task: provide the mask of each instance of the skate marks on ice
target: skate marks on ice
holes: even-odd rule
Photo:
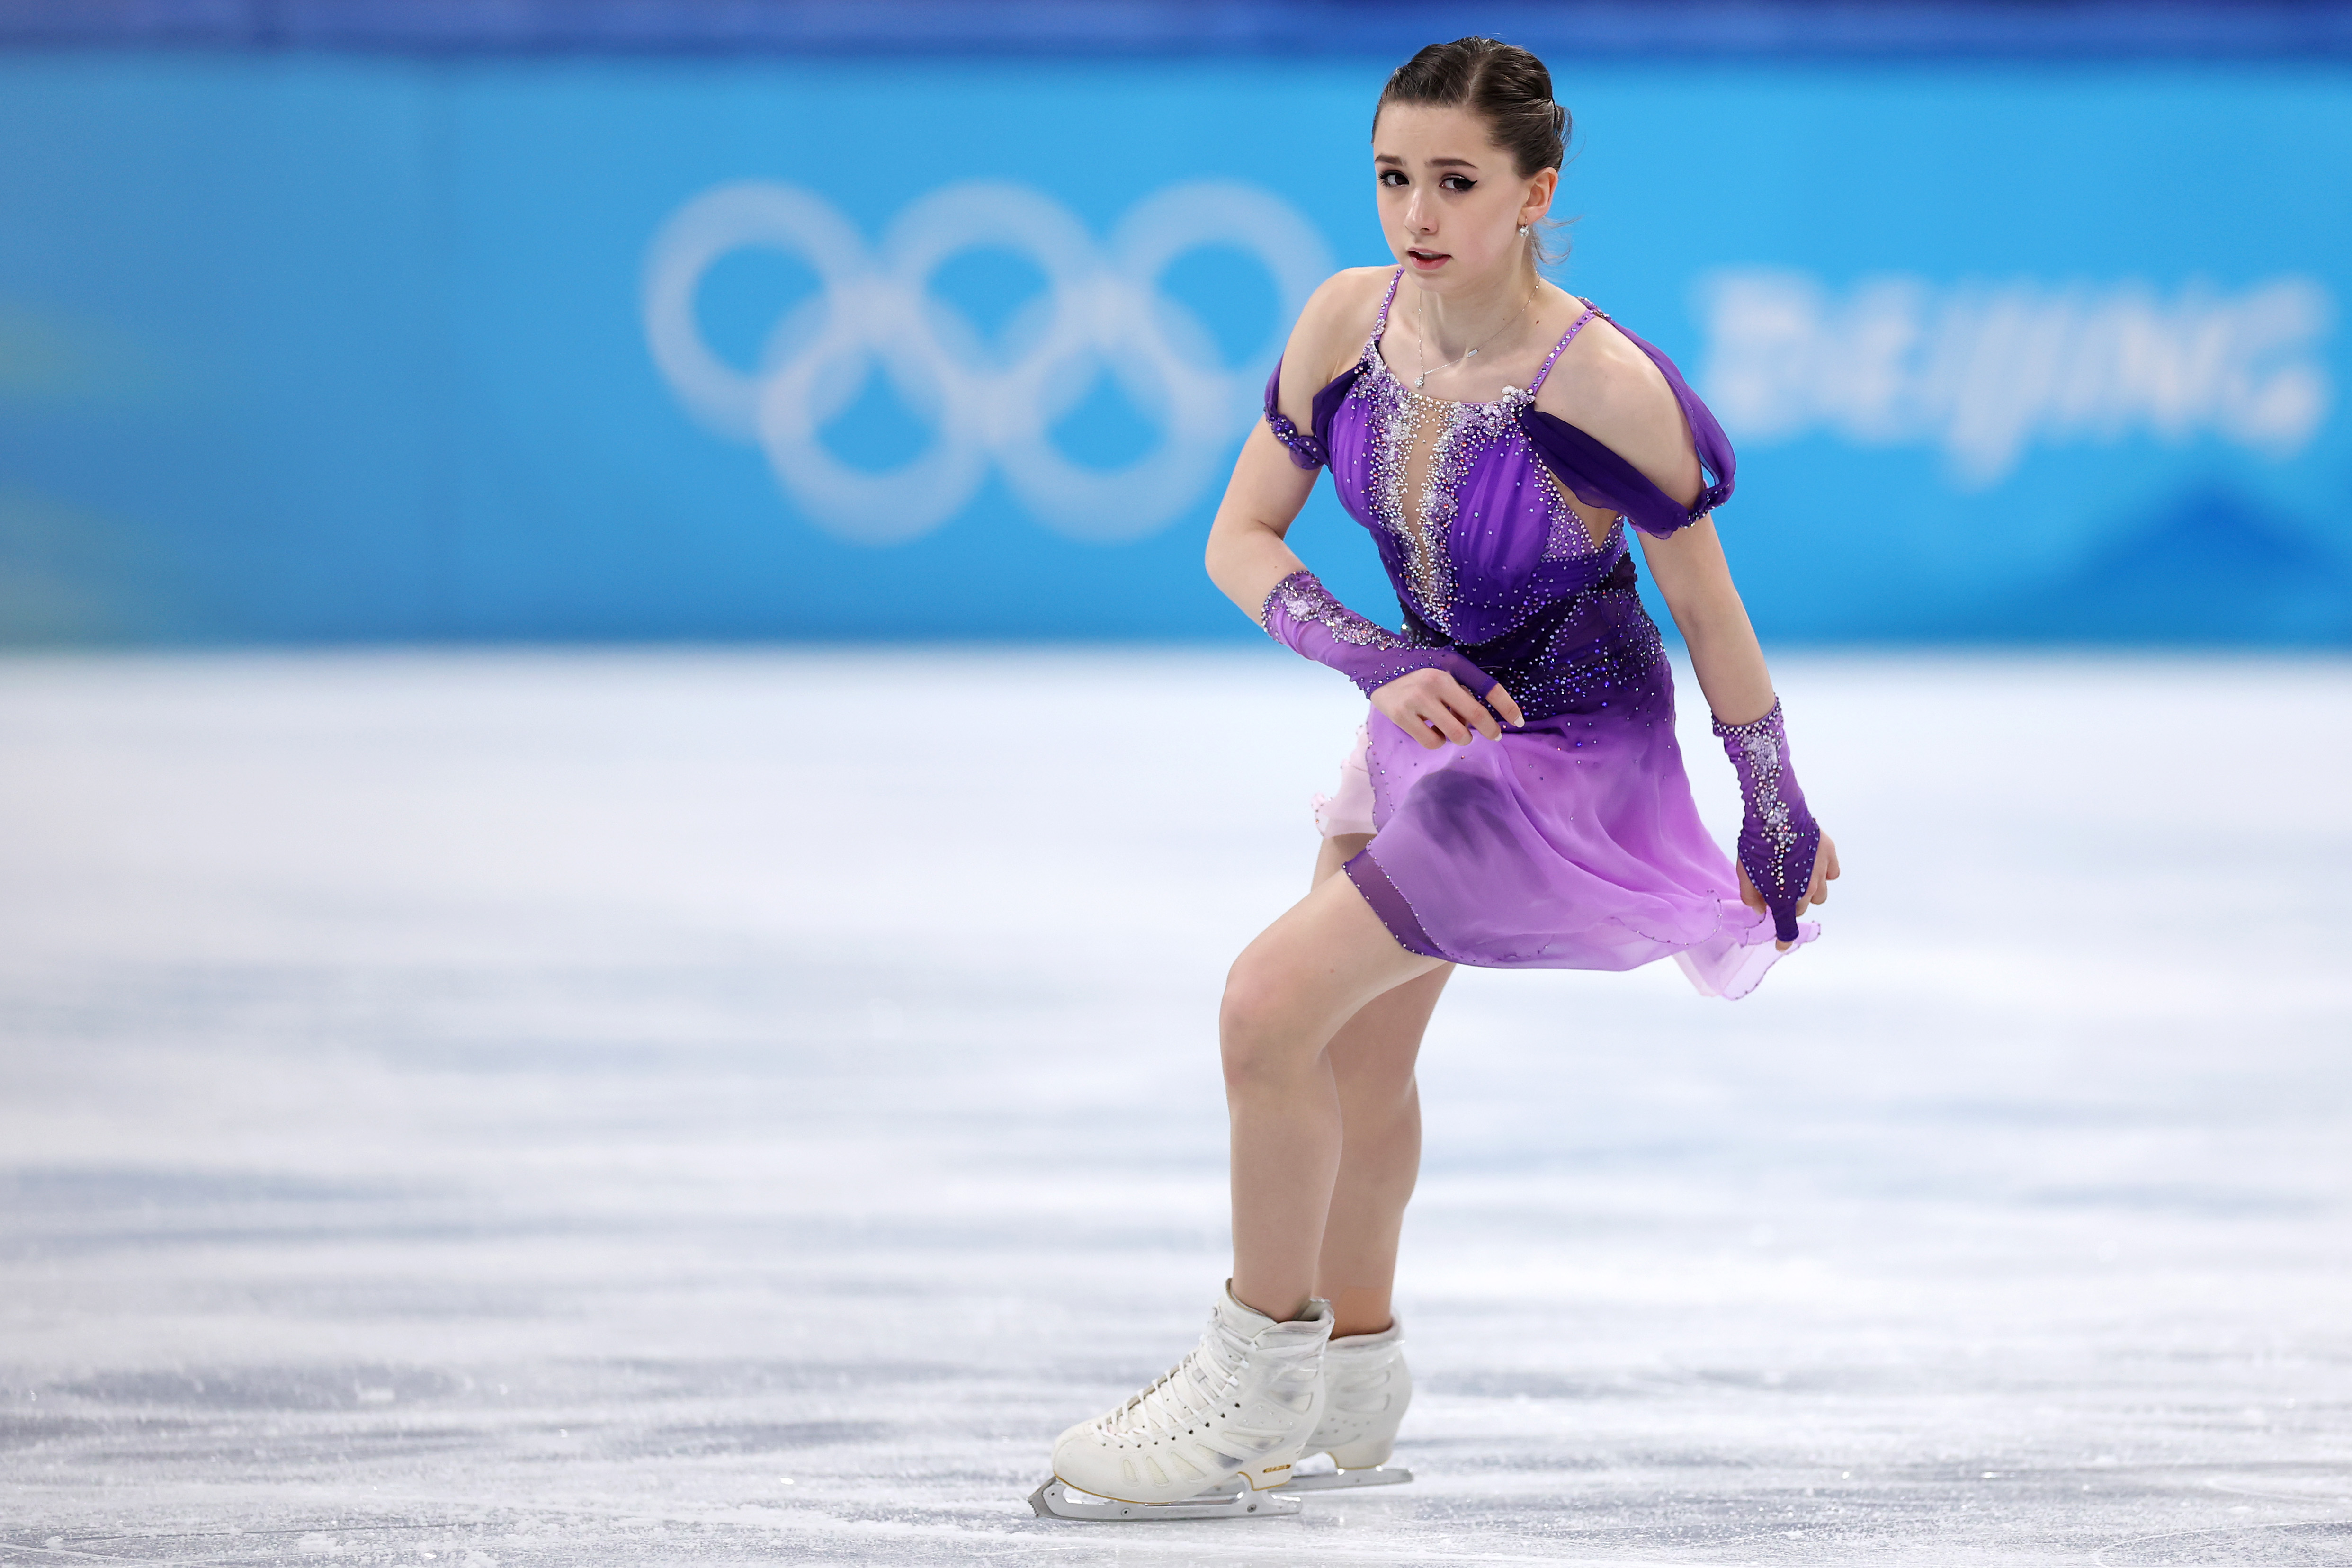
[[[434,1568],[685,1563],[1249,1562],[2340,1563],[2352,1556],[2352,1111],[2343,778],[2352,682],[2340,665],[1911,660],[1794,663],[1779,672],[1816,803],[1848,857],[1823,938],[1736,1008],[1696,1003],[1675,974],[1459,976],[1423,1066],[1429,1163],[1407,1236],[1403,1299],[1419,1390],[1396,1457],[1412,1485],[1306,1496],[1295,1519],[1086,1526],[1034,1519],[1027,1502],[1055,1432],[1131,1393],[1191,1343],[1223,1268],[1223,1118],[1208,1025],[1230,956],[1304,881],[1304,794],[1325,788],[1357,706],[1278,658],[859,654],[29,660],[1,666],[0,915],[0,1563],[395,1563]],[[1095,715],[1045,765],[1003,765],[983,732],[992,693],[1035,679]],[[928,721],[814,746],[777,719],[808,680],[858,679]],[[1684,748],[1711,821],[1729,821],[1701,714]],[[1225,726],[1254,740],[1166,766],[1168,737]],[[2191,710],[2198,742],[2148,756]]]

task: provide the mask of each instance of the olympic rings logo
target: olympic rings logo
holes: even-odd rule
[[[874,250],[837,209],[807,190],[769,182],[730,183],[692,198],[663,225],[647,251],[641,301],[651,357],[685,408],[713,433],[761,446],[782,488],[814,522],[844,538],[877,546],[919,539],[961,512],[994,468],[1037,520],[1070,538],[1109,543],[1143,537],[1181,515],[1214,479],[1233,437],[1255,416],[1258,380],[1279,352],[1288,323],[1332,267],[1321,236],[1288,205],[1254,186],[1202,180],[1163,188],[1129,209],[1102,246],[1064,205],[1035,189],[989,181],[960,184],[928,193],[897,216]],[[696,290],[715,262],[739,249],[765,247],[806,260],[822,287],[772,327],[756,373],[724,363],[703,340],[695,314]],[[1189,252],[1214,245],[1240,249],[1265,268],[1282,306],[1273,335],[1235,371],[1222,364],[1207,327],[1159,287],[1169,267]],[[1034,261],[1048,285],[1003,335],[1020,348],[1010,363],[990,354],[971,324],[929,294],[930,279],[951,257],[981,247],[1012,250]],[[929,444],[898,468],[872,472],[840,462],[821,437],[877,371],[933,431]],[[1049,433],[1105,374],[1160,431],[1158,446],[1130,464],[1108,470],[1072,461]]]

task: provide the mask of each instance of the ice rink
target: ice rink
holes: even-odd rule
[[[1782,658],[1778,669],[1802,778],[1846,865],[1820,942],[1737,1005],[1697,999],[1670,964],[1626,975],[1461,973],[1423,1057],[1429,1151],[1399,1292],[1421,1390],[1399,1449],[1414,1486],[1310,1500],[1297,1520],[1129,1526],[1040,1522],[1025,1506],[1055,1432],[1130,1392],[1188,1348],[1224,1271],[1223,1118],[1211,1025],[1224,964],[1306,883],[1308,792],[1327,788],[1359,707],[1342,682],[1270,648],[1221,654],[783,652],[15,658],[0,665],[0,986],[7,1068],[0,1110],[0,1563],[366,1563],[496,1568],[680,1563],[2352,1563],[2352,663],[2253,658]],[[1710,822],[1731,822],[1731,778],[1690,699],[1683,743]]]

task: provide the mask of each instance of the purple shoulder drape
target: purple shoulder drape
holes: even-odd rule
[[[1611,323],[1659,367],[1678,402],[1692,434],[1695,449],[1709,483],[1689,508],[1666,494],[1621,455],[1578,426],[1528,405],[1520,410],[1517,421],[1530,444],[1560,480],[1580,499],[1620,511],[1645,532],[1662,539],[1697,520],[1727,500],[1733,491],[1736,461],[1733,450],[1718,422],[1665,354],[1612,319]]]

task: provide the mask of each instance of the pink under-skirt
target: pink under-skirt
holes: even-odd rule
[[[1402,945],[1430,956],[1486,967],[1624,970],[1672,956],[1703,995],[1745,996],[1780,957],[1769,919],[1740,903],[1736,868],[1698,819],[1674,732],[1671,706],[1559,715],[1471,745],[1425,750],[1377,710],[1370,715],[1342,764],[1337,793],[1314,797],[1315,820],[1326,837],[1370,833],[1373,840],[1347,864],[1347,872]],[[1819,934],[1813,921],[1800,921],[1800,945]]]

